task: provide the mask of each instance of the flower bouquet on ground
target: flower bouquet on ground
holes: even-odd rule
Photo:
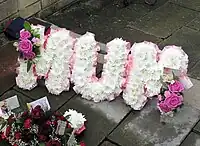
[[[29,71],[33,63],[34,65],[35,63],[35,58],[41,57],[40,56],[40,49],[41,43],[39,30],[35,27],[31,25],[30,24],[29,22],[25,22],[24,25],[24,30],[23,28],[20,32],[20,36],[19,41],[14,43],[14,45],[17,49],[18,52],[19,50],[20,56],[19,58],[25,60],[27,64],[27,72]]]
[[[85,130],[84,122],[86,121],[85,116],[80,113],[78,113],[74,110],[72,110],[66,111],[64,115],[62,115],[58,112],[52,113],[48,111],[49,112],[44,112],[40,105],[35,107],[35,108],[31,110],[31,112],[26,111],[22,113],[18,114],[13,114],[9,116],[8,120],[6,120],[6,125],[1,131],[0,137],[0,141],[6,145],[17,146],[84,146],[86,145],[82,142],[78,143],[75,137],[80,134]]]
[[[162,116],[168,116],[173,117],[174,113],[175,112],[180,108],[182,107],[183,103],[183,97],[184,85],[180,82],[178,77],[174,74],[173,70],[169,69],[168,69],[167,73],[166,70],[162,78],[162,83],[163,83],[160,94],[158,95],[158,99],[157,106],[159,110],[160,111]]]

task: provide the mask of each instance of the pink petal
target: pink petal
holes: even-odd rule
[[[171,96],[171,95],[170,91],[165,91],[164,96],[167,98]]]

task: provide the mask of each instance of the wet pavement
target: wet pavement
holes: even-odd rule
[[[189,66],[189,75],[192,79],[194,87],[185,93],[185,105],[174,117],[165,119],[165,123],[161,122],[158,110],[155,107],[155,100],[150,100],[141,112],[134,111],[128,106],[124,102],[120,96],[115,100],[111,102],[106,102],[96,103],[82,99],[72,89],[68,92],[64,92],[59,96],[55,96],[48,93],[41,81],[40,85],[31,91],[24,91],[18,88],[15,84],[15,71],[17,54],[13,46],[2,36],[0,39],[0,70],[0,93],[1,99],[8,98],[17,93],[22,109],[26,108],[25,103],[47,96],[53,110],[58,110],[62,112],[70,108],[76,109],[86,115],[88,120],[86,124],[87,129],[79,139],[84,140],[87,146],[179,146],[200,146],[200,122],[198,122],[200,118],[200,80],[200,40],[200,17],[199,12],[200,8],[200,4],[199,0],[160,0],[153,6],[146,5],[140,0],[132,0],[130,5],[126,7],[118,6],[118,2],[114,0],[105,3],[106,0],[90,0],[84,3],[79,3],[43,19],[61,27],[64,27],[76,33],[84,34],[87,30],[96,34],[96,40],[105,43],[117,37],[121,37],[126,40],[132,43],[146,40],[156,43],[161,47],[172,44],[178,45],[182,46],[184,50],[189,56],[190,61]],[[98,67],[98,73],[101,72],[102,67]],[[32,22],[37,23],[42,23],[33,19]]]

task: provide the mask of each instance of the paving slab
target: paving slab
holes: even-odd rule
[[[15,70],[17,66],[17,60],[18,54],[16,50],[13,46],[13,43],[9,43],[0,48],[0,53],[0,95],[6,91],[10,88],[15,85],[15,77],[16,75]]]
[[[200,89],[199,91],[200,87],[200,80],[195,80],[197,79],[190,78],[193,84],[193,87],[188,90],[187,89],[184,93],[184,102],[190,105],[195,108],[200,110],[200,105],[199,107],[200,103]]]
[[[97,146],[118,124],[130,111],[130,107],[126,106],[126,105],[120,97],[119,97],[115,100],[111,102],[105,101],[106,102],[96,103],[92,102],[94,101],[89,101],[81,98],[80,95],[78,95],[65,104],[60,110],[63,114],[66,110],[70,109],[74,109],[78,111],[79,112],[81,112],[86,116],[87,120],[86,126],[87,130],[84,133],[82,139],[88,146]]]
[[[114,144],[112,144],[112,143],[108,141],[104,141],[100,146],[118,146]]]
[[[200,32],[196,30],[188,28],[189,27],[183,27],[183,28],[174,33],[173,35],[164,41],[160,43],[161,46],[172,45],[182,46],[182,49],[188,54],[189,58],[189,75],[191,72],[191,77],[193,77],[193,75],[190,70],[200,58],[200,53],[199,49],[200,43],[199,39],[200,37]]]
[[[200,146],[200,135],[197,134],[193,132],[191,132],[180,146]]]
[[[146,34],[145,33],[140,31],[133,28],[131,29],[127,29],[126,27],[129,23],[146,14],[146,12],[144,12],[133,10],[138,7],[134,5],[133,4],[128,7],[121,9],[119,8],[114,4],[113,3],[109,5],[100,10],[96,10],[92,7],[82,5],[72,6],[71,8],[66,10],[62,12],[57,13],[46,18],[46,20],[51,22],[61,27],[64,27],[74,32],[81,34],[83,34],[88,31],[92,32],[96,34],[96,40],[101,42],[106,43],[117,37],[121,37],[131,42],[139,41],[148,40],[155,42],[161,41],[154,36]],[[144,11],[144,8],[140,9]]]
[[[152,34],[160,38],[165,38],[169,36],[178,29],[185,25],[191,21],[196,17],[198,13],[194,11],[187,9],[171,3],[167,3],[157,9],[149,13],[143,17],[138,19],[134,23],[130,23],[129,26],[131,28],[136,28],[145,32],[149,34]]]
[[[157,1],[155,5],[148,5],[144,3],[146,2],[139,0],[127,0],[129,3],[129,5],[121,7],[120,4],[119,6],[120,2],[124,2],[122,1],[115,1],[112,3],[102,8],[104,9],[101,10],[101,14],[105,16],[110,16],[114,17],[119,16],[119,17],[121,20],[120,16],[125,16],[125,18],[129,17],[130,18],[132,17],[131,21],[135,20],[134,19],[134,18],[138,18],[138,16],[143,16],[149,12],[154,10],[163,5],[167,2],[169,1],[167,0],[161,0]],[[137,16],[134,15],[136,11],[138,13],[140,14]],[[95,0],[97,1],[99,0]]]
[[[27,107],[26,103],[32,102],[33,101],[29,98],[18,92],[14,90],[10,90],[6,92],[1,96],[0,95],[0,100],[3,100],[11,97],[17,95],[20,106],[19,108],[13,110],[13,112],[19,112],[23,111],[27,109]]]
[[[189,0],[170,0],[171,2],[179,5],[184,7],[198,11],[200,11],[200,1],[198,0],[191,0],[193,1]]]
[[[169,118],[171,117],[165,119],[165,123],[164,125],[161,121],[160,114],[157,108],[156,107],[156,100],[151,100],[145,107],[142,111],[134,113],[129,114],[127,118],[112,132],[108,138],[124,146],[130,146],[134,144],[134,146],[178,146],[185,137],[190,131],[194,124],[199,120],[200,116],[200,111],[186,104],[181,109],[173,118]]]

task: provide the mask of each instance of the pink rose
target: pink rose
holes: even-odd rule
[[[165,91],[164,94],[165,98],[171,97],[171,92],[169,91]]]
[[[32,42],[36,44],[39,43],[40,43],[40,39],[39,38],[35,38],[35,36],[32,40]]]
[[[25,55],[23,57],[27,59],[33,59],[35,57],[35,53],[33,52],[30,52],[22,54]]]
[[[167,105],[169,108],[174,109],[181,105],[183,101],[183,96],[182,95],[178,95],[174,93],[171,93],[171,95],[167,97],[166,97],[164,101],[165,105]]]
[[[158,100],[161,101],[162,101],[162,95],[158,95]]]
[[[166,113],[172,111],[172,109],[168,107],[165,103],[165,101],[164,103],[163,101],[159,103],[158,106],[159,110],[162,112]]]
[[[178,81],[176,81],[172,84],[168,85],[169,90],[172,92],[182,92],[184,89],[184,87],[182,83]]]
[[[20,38],[21,40],[30,38],[31,37],[31,33],[30,32],[23,29],[23,30],[20,31]]]
[[[19,50],[23,53],[27,53],[32,52],[32,48],[33,46],[31,41],[26,39],[22,40],[19,42]]]

